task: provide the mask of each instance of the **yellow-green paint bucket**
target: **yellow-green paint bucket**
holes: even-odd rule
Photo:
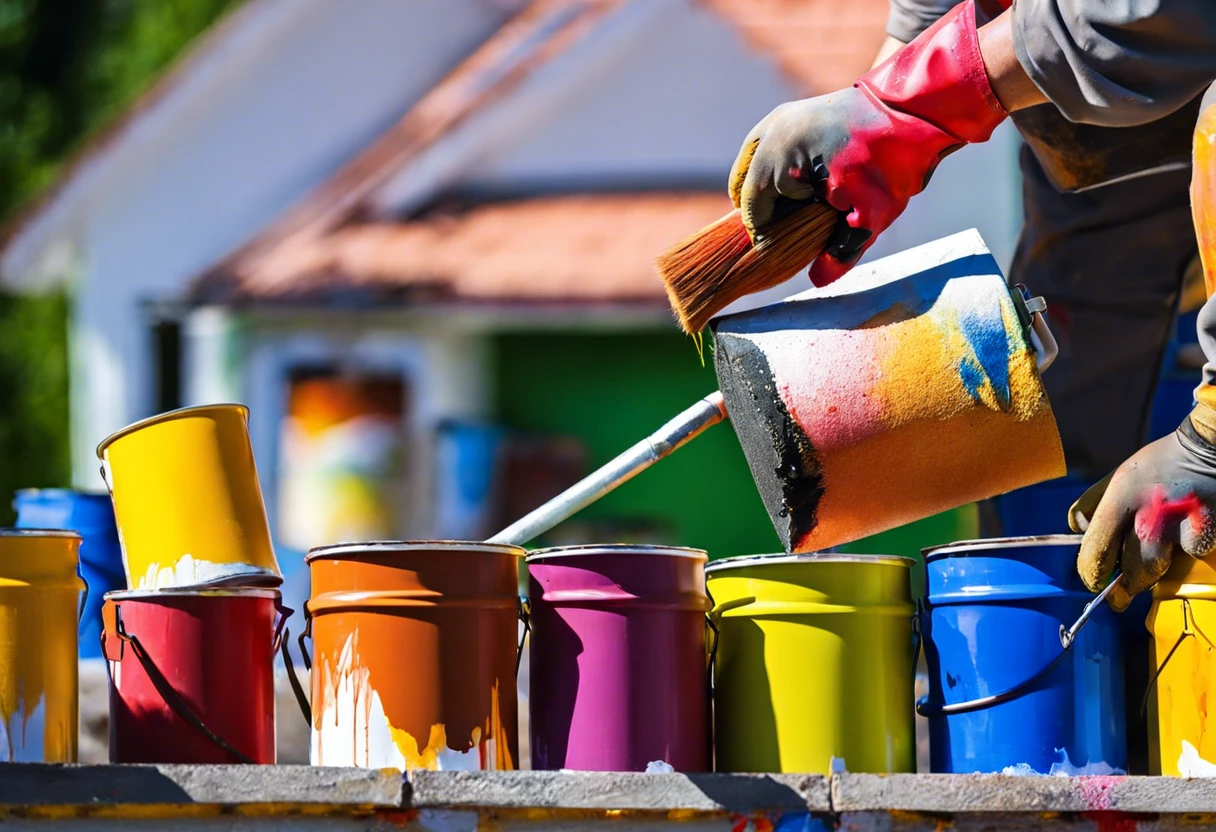
[[[83,582],[78,573],[78,550],[82,537],[71,531],[28,529],[0,529],[0,760],[11,762],[75,763],[77,757],[78,701],[77,631]]]
[[[719,560],[706,567],[708,589],[715,605],[711,615],[718,631],[713,677],[716,766],[718,771],[830,773],[833,757],[851,772],[915,772],[912,604],[910,593],[910,558],[888,556],[818,554],[757,556]]]
[[[134,424],[104,439],[97,451],[113,500],[129,588],[143,590],[234,584],[276,586],[283,581],[273,550],[248,429],[248,409],[238,404],[215,404],[171,411]]]
[[[1178,554],[1165,575],[1153,590],[1153,603],[1146,622],[1150,635],[1150,685],[1147,697],[1149,733],[1149,774],[1184,776],[1216,776],[1216,715],[1210,716],[1211,703],[1216,702],[1216,556],[1205,561]]]

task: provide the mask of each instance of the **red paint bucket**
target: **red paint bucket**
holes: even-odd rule
[[[110,592],[104,597],[102,646],[110,669],[110,758],[112,763],[243,763],[274,764],[276,755],[273,660],[286,616],[278,590],[245,588]]]

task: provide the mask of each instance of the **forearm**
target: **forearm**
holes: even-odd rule
[[[1007,111],[1011,112],[1046,102],[1046,98],[1030,79],[1018,61],[1013,44],[1010,13],[1006,12],[978,29],[980,50],[993,91]],[[877,66],[900,50],[908,41],[901,38],[905,31],[917,34],[914,24],[906,22],[898,26],[889,21],[887,35],[871,66]],[[892,3],[891,21],[895,21],[898,15],[909,16],[908,10],[899,8],[899,3]],[[913,21],[918,21],[932,13],[922,9]],[[947,10],[953,3],[946,3]]]
[[[888,34],[881,45],[875,58],[871,65],[871,69],[877,66],[895,53],[908,43],[892,35]]]
[[[1048,102],[1047,98],[1031,79],[1019,61],[1014,46],[1011,11],[1006,11],[978,30],[980,52],[994,93],[1008,113]]]

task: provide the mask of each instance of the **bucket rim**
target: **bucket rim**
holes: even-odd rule
[[[916,560],[910,557],[894,555],[867,555],[831,552],[826,553],[802,553],[736,556],[713,561],[706,566],[707,575],[714,572],[753,566],[798,563],[879,563],[910,568],[916,565]]]
[[[132,433],[154,424],[170,421],[187,416],[210,410],[221,410],[236,409],[241,411],[247,423],[249,416],[249,409],[246,405],[235,402],[218,402],[179,408],[154,415],[130,424],[114,432],[101,441],[96,448],[96,454],[98,458],[104,461],[104,453],[108,447],[118,440]]]
[[[609,544],[582,544],[551,547],[536,550],[527,555],[526,562],[530,564],[541,560],[600,554],[620,554],[659,555],[673,557],[681,557],[704,561],[708,561],[708,553],[704,550],[691,547],[651,544],[607,543]]]
[[[229,587],[192,587],[157,589],[114,590],[103,594],[104,600],[111,601],[137,600],[154,598],[206,596],[247,597],[279,599],[282,594],[278,589],[263,587],[227,586]]]
[[[83,536],[73,530],[61,529],[33,528],[0,528],[0,537],[26,537],[49,538],[59,538],[83,540]]]
[[[99,489],[76,489],[64,487],[50,487],[44,488],[30,487],[28,488],[21,488],[14,491],[14,500],[22,497],[53,496],[61,496],[84,497],[92,499],[103,499],[109,503],[111,497],[107,491]]]
[[[512,544],[479,541],[439,540],[411,540],[405,541],[377,540],[375,541],[349,541],[311,548],[305,556],[305,563],[345,554],[376,552],[406,552],[433,549],[457,549],[474,552],[506,554],[522,558],[526,553],[525,548]]]
[[[926,548],[921,551],[926,561],[932,558],[938,558],[949,555],[963,555],[1000,549],[1009,549],[1023,547],[1058,546],[1079,545],[1084,535],[1080,534],[1053,534],[1016,537],[991,538],[960,541]]]

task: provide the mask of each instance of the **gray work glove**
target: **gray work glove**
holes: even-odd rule
[[[1166,572],[1175,556],[1204,557],[1212,553],[1216,543],[1216,412],[1201,403],[1175,432],[1142,448],[1111,474],[1088,490],[1070,509],[1070,527],[1084,534],[1078,559],[1078,573],[1090,591],[1098,592],[1106,586],[1117,567],[1122,573],[1122,581],[1107,598],[1117,612],[1127,608],[1135,595],[1153,587]]]

